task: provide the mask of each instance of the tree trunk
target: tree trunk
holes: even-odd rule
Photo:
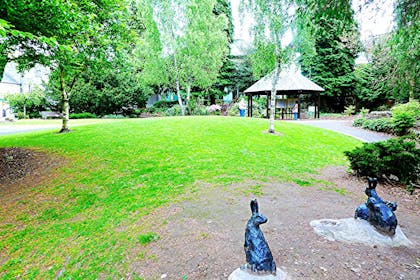
[[[186,102],[186,110],[189,115],[191,115],[190,103],[191,93],[191,88],[190,81],[188,81],[186,89],[187,93]]]
[[[26,119],[27,113],[26,105],[26,101],[25,99],[23,106],[23,114],[25,119]]]
[[[410,85],[409,97],[409,101],[414,101],[415,99],[414,93],[415,85],[415,78],[414,80],[408,71],[407,70],[407,75]]]
[[[279,78],[279,64],[280,63],[276,62],[275,67],[272,78],[272,85],[270,101],[270,124],[268,132],[271,133],[275,133],[274,123],[275,121],[276,92],[276,85]]]
[[[62,95],[62,127],[59,133],[65,133],[70,131],[69,126],[68,128],[69,116],[69,107],[70,109],[69,102],[69,94],[66,92],[65,87],[64,74],[64,70],[61,66],[60,69],[60,88]]]
[[[174,60],[174,66],[176,73],[176,93],[177,91],[178,102],[180,106],[181,110],[181,115],[184,116],[185,116],[185,111],[184,107],[182,103],[182,98],[180,92],[180,86],[179,75],[177,66],[176,51],[173,56]]]

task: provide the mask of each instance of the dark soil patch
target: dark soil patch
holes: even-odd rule
[[[5,191],[9,192],[18,187],[23,185],[30,186],[34,185],[44,178],[51,168],[58,165],[59,161],[52,156],[42,152],[28,149],[13,147],[8,147],[6,148],[0,148],[0,191]]]
[[[250,181],[226,187],[217,187],[199,184],[199,192],[186,197],[183,201],[160,209],[140,220],[139,224],[147,226],[148,231],[153,230],[161,237],[158,241],[134,248],[127,258],[130,259],[130,277],[139,276],[145,279],[227,279],[229,274],[245,262],[245,256],[243,246],[245,225],[250,215],[249,201],[256,196],[260,205],[260,212],[266,215],[270,221],[261,227],[268,242],[278,267],[287,272],[291,279],[419,279],[420,267],[420,243],[419,194],[410,197],[403,189],[391,189],[378,184],[378,194],[385,199],[398,201],[397,218],[403,231],[414,245],[410,247],[400,247],[370,246],[362,244],[330,241],[316,234],[309,224],[312,219],[337,219],[353,217],[355,208],[367,200],[364,192],[366,181],[347,175],[344,167],[326,168],[319,177],[333,184],[325,186],[302,187],[289,183]],[[260,191],[253,196],[252,191],[257,185]],[[345,195],[341,194],[333,189],[345,191]]]

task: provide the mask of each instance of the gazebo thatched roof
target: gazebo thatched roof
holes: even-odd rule
[[[290,67],[281,71],[276,87],[277,93],[281,92],[285,94],[296,93],[310,93],[323,92],[324,89],[308,79],[301,74],[301,72],[294,67]],[[250,87],[243,92],[246,94],[259,94],[264,93],[271,92],[272,86],[272,75],[274,75],[274,70],[273,72],[265,76],[255,83]]]

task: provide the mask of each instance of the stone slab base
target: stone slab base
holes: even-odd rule
[[[399,226],[397,226],[395,235],[391,237],[392,236],[385,235],[379,232],[368,222],[362,219],[347,218],[347,219],[332,220],[332,219],[313,220],[310,223],[316,233],[332,241],[342,241],[352,243],[361,243],[369,245],[378,245],[395,247],[402,246],[411,246],[412,242],[406,237]]]
[[[286,273],[283,271],[277,268],[277,270],[276,275],[263,275],[251,274],[239,268],[232,272],[228,278],[228,280],[289,280]]]

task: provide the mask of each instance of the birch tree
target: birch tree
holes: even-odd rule
[[[245,0],[243,4],[243,10],[250,14],[254,22],[250,32],[253,39],[253,45],[254,49],[251,55],[251,62],[254,75],[256,79],[272,71],[271,80],[271,92],[269,133],[275,133],[274,121],[275,115],[276,85],[279,79],[281,68],[283,64],[287,63],[290,51],[282,47],[282,40],[289,26],[291,17],[288,11],[291,3],[287,0]]]
[[[226,32],[224,30],[227,25],[227,19],[224,14],[218,16],[214,15],[213,11],[216,1],[210,0],[204,1],[193,1],[187,4],[186,15],[188,22],[185,35],[181,40],[180,62],[182,71],[181,82],[184,86],[186,90],[186,106],[188,109],[191,96],[191,88],[194,86],[204,89],[208,88],[216,82],[220,70],[228,54],[228,49],[227,44],[228,40]]]
[[[190,0],[186,1],[176,0],[166,1],[161,0],[149,2],[153,9],[155,23],[150,22],[149,30],[153,33],[158,32],[160,44],[148,45],[155,49],[150,52],[161,55],[151,65],[160,65],[163,70],[152,73],[159,81],[149,81],[156,84],[165,81],[171,87],[175,89],[182,115],[185,115],[185,108],[189,106],[189,101],[191,97],[191,90],[193,86],[203,89],[208,88],[216,82],[219,71],[228,53],[226,28],[227,20],[224,14],[218,15],[214,14],[213,10],[216,4],[216,0]],[[185,106],[181,92],[181,88],[186,91]],[[146,76],[151,74],[152,67],[144,70]],[[158,37],[153,36],[155,43]]]

